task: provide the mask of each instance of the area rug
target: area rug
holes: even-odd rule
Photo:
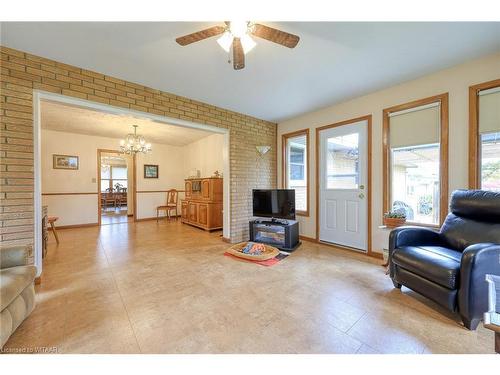
[[[225,256],[229,257],[238,261],[257,264],[260,265],[269,267],[274,265],[278,263],[282,260],[289,256],[290,254],[280,252],[278,255],[273,258],[266,260],[254,260],[244,259],[236,256],[225,251],[224,256]]]
[[[227,249],[224,255],[240,261],[248,262],[266,266],[273,266],[290,254],[285,253],[274,247],[265,244],[253,242],[249,242],[242,242],[234,245]]]

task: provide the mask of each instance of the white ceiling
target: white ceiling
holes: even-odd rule
[[[43,101],[41,107],[41,125],[44,129],[89,135],[121,139],[125,137],[127,133],[132,133],[133,129],[132,125],[139,125],[137,133],[142,135],[146,138],[147,142],[177,146],[183,146],[215,133],[200,130],[187,128],[174,125],[156,122],[148,119],[106,113],[73,106],[47,101]]]
[[[313,110],[400,83],[484,55],[500,51],[500,23],[456,23],[452,22],[432,23],[393,23],[287,22],[279,23],[261,22],[301,36],[298,47],[292,50],[258,38],[258,46],[247,55],[245,69],[236,72],[227,61],[228,57],[213,38],[183,47],[175,43],[176,37],[217,24],[204,22],[112,23],[17,22],[1,24],[1,44],[14,48],[205,102],[214,105],[276,122]]]

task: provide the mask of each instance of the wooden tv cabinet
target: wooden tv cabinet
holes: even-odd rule
[[[222,212],[223,206],[223,178],[209,177],[211,178],[197,178],[185,180],[185,199],[181,199],[181,219],[182,223],[192,225],[208,231],[222,229],[223,223],[223,216]]]

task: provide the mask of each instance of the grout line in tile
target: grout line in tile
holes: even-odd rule
[[[116,281],[116,279],[109,261],[107,252],[106,251],[104,247],[101,248],[103,249],[106,259],[106,261],[109,267],[109,271],[113,280],[113,282],[118,293],[120,297],[120,299],[126,313],[128,321],[138,348],[140,353],[142,354],[143,352],[138,340],[137,337],[134,327],[131,321],[127,307],[125,303],[121,292]],[[101,239],[99,239],[99,242],[101,242]]]

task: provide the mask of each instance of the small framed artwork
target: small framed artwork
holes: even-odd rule
[[[144,178],[158,178],[159,172],[159,166],[157,165],[153,165],[145,164],[144,167]]]
[[[79,156],[61,155],[53,154],[53,169],[61,169],[78,170],[79,168]]]

